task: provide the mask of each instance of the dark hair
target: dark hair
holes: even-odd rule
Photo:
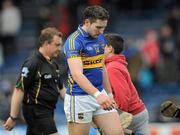
[[[51,43],[55,35],[61,37],[64,35],[54,27],[49,27],[47,28],[46,28],[42,30],[41,29],[41,33],[39,37],[39,47],[41,47],[45,41],[48,41],[46,42]]]
[[[105,38],[107,43],[106,42],[107,46],[112,46],[114,50],[114,54],[120,54],[124,49],[124,41],[122,37],[118,34],[112,33],[109,34],[105,34]]]
[[[94,5],[96,6],[89,6],[84,10],[83,15],[83,20],[88,19],[92,22],[91,23],[96,21],[97,19],[104,20],[108,20],[109,18],[109,12],[107,10],[100,6]]]

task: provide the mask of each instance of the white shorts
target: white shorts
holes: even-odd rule
[[[107,110],[102,109],[93,96],[89,95],[80,95],[74,96],[67,94],[65,96],[64,105],[64,109],[66,116],[68,122],[85,123],[90,123],[92,120],[93,116],[94,116],[107,113],[113,112],[117,111],[114,109],[109,111]],[[107,94],[105,90],[104,90],[101,92],[107,95]]]

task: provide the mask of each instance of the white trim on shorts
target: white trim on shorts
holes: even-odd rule
[[[65,95],[64,104],[64,109],[66,116],[68,122],[85,123],[89,123],[93,121],[92,120],[93,116],[99,115],[107,113],[115,112],[116,110],[114,109],[109,111],[107,110],[102,109],[100,105],[99,105],[94,97],[90,95],[78,95],[74,96],[67,94]],[[107,95],[107,94],[105,90],[104,90],[101,92]]]

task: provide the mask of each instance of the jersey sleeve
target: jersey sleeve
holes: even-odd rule
[[[31,85],[33,81],[33,80],[35,77],[37,69],[37,64],[27,60],[28,61],[25,61],[21,68],[21,69],[18,79],[16,83],[16,88],[18,88],[22,90],[27,90]]]
[[[64,48],[63,49],[66,59],[74,58],[81,57],[82,45],[76,38],[74,40],[73,36],[69,38],[68,38],[64,45]]]

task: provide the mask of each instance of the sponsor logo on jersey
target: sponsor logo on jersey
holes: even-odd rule
[[[51,74],[48,74],[44,75],[45,80],[46,79],[48,79],[52,78],[52,75]]]
[[[85,48],[89,51],[93,50],[93,47],[89,46],[88,46]]]
[[[103,60],[102,62],[104,55],[102,54],[100,55],[99,55],[91,57],[82,57],[83,64],[83,68],[93,68],[102,67],[103,65]]]
[[[99,59],[95,60],[91,60],[83,61],[83,65],[89,65],[98,64],[102,62],[102,59]]]
[[[22,70],[21,76],[23,77],[27,77],[27,76],[29,72],[28,67],[23,67]]]

